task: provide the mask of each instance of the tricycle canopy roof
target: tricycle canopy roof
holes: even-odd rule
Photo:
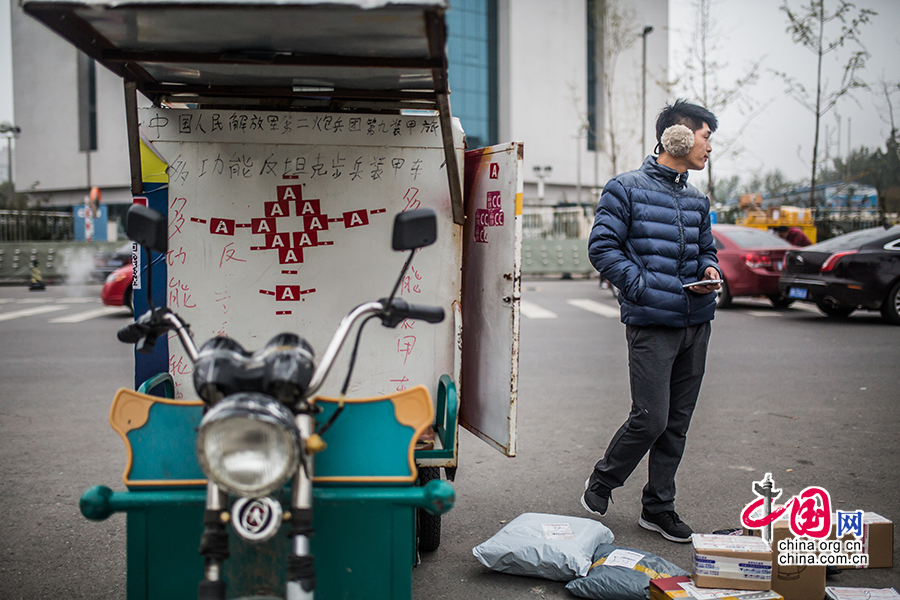
[[[135,82],[138,90],[156,103],[226,105],[235,108],[265,107],[290,109],[359,110],[439,109],[437,96],[448,93],[446,49],[445,0],[332,0],[324,3],[307,0],[21,0],[24,9],[94,59],[127,80]]]
[[[457,161],[453,145],[447,73],[445,0],[333,0],[326,2],[307,0],[21,0],[24,10],[125,80],[133,194],[142,192],[135,93],[139,91],[156,104],[197,108],[380,112],[397,113],[403,110],[432,110],[439,115],[455,223],[463,224],[462,193]]]

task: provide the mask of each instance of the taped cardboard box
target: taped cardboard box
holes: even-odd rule
[[[776,600],[786,600],[779,593],[772,591],[698,588],[689,577],[678,576],[667,578],[650,580],[650,600]]]
[[[863,536],[859,541],[861,545],[858,552],[864,554],[868,554],[868,565],[861,564],[857,565],[836,565],[842,569],[889,568],[893,567],[893,534],[894,530],[892,521],[875,512],[863,512]],[[829,540],[836,540],[838,524],[836,514],[832,521],[832,530]],[[844,545],[855,538],[852,533],[847,533],[840,538]]]
[[[706,534],[694,534],[692,538],[693,556],[693,582],[699,588],[722,588],[752,590],[771,590],[773,565],[773,553],[769,545],[765,540],[755,537]]]
[[[805,565],[793,564],[789,557],[784,559],[792,564],[782,564],[779,542],[789,538],[793,540],[797,537],[790,531],[789,522],[785,519],[781,519],[772,523],[773,529],[773,539],[772,543],[773,563],[772,590],[778,592],[787,600],[821,600],[825,597],[826,577],[826,565]],[[761,536],[761,530],[748,530],[744,528],[745,535]],[[791,554],[792,550],[786,553]]]

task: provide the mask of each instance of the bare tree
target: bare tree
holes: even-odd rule
[[[787,32],[791,35],[793,41],[812,51],[817,58],[816,85],[814,95],[796,78],[783,72],[775,72],[787,83],[787,93],[815,115],[815,128],[812,159],[809,205],[815,207],[815,190],[821,117],[833,108],[840,99],[855,90],[868,87],[859,74],[864,68],[869,55],[858,36],[862,26],[878,13],[865,8],[857,10],[855,5],[845,0],[838,0],[833,11],[826,11],[825,0],[810,0],[795,11],[785,1],[780,8],[788,18]],[[822,75],[822,66],[824,57],[851,42],[858,47],[843,66],[842,77],[837,89],[829,91]],[[835,36],[826,38],[825,33],[826,27],[839,29]]]
[[[684,65],[685,79],[684,87],[705,107],[714,113],[720,113],[727,107],[740,104],[747,117],[734,135],[717,142],[721,149],[717,150],[716,155],[723,156],[733,145],[752,119],[761,112],[746,92],[759,79],[760,60],[750,64],[745,73],[727,85],[721,84],[722,72],[729,65],[717,61],[715,57],[721,55],[719,40],[723,37],[713,16],[714,0],[695,0],[694,7],[696,13],[695,32],[692,38],[697,43],[689,49],[688,59]],[[713,156],[710,156],[707,165],[707,192],[712,202],[717,202],[716,185],[713,169]]]
[[[895,123],[894,112],[893,99],[895,95],[900,96],[900,82],[894,83],[889,83],[882,78],[879,83],[885,98],[887,109],[888,119],[888,123],[890,127],[889,145],[892,145],[897,155],[900,160],[900,134]]]

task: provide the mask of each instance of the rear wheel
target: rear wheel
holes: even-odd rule
[[[890,323],[900,325],[900,281],[898,281],[891,289],[881,307],[881,312],[884,320]]]
[[[441,516],[432,514],[423,509],[417,509],[418,550],[422,552],[433,552],[439,547],[441,535]],[[422,486],[433,480],[440,480],[440,467],[418,467],[418,484]]]
[[[846,318],[855,311],[855,307],[838,306],[819,301],[816,304],[820,311],[832,318]]]
[[[784,295],[779,293],[780,294],[773,294],[768,296],[769,300],[775,308],[786,308],[793,304],[795,300]]]
[[[723,280],[719,289],[715,292],[717,296],[716,301],[716,307],[722,309],[730,307],[732,303],[733,299],[728,288],[727,282]]]

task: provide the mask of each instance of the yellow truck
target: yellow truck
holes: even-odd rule
[[[813,244],[817,242],[817,233],[811,209],[792,206],[770,206],[762,209],[762,196],[758,194],[746,194],[739,197],[739,207],[744,210],[746,216],[736,221],[736,224],[767,230],[772,230],[776,227],[781,226],[795,227],[801,229]]]

